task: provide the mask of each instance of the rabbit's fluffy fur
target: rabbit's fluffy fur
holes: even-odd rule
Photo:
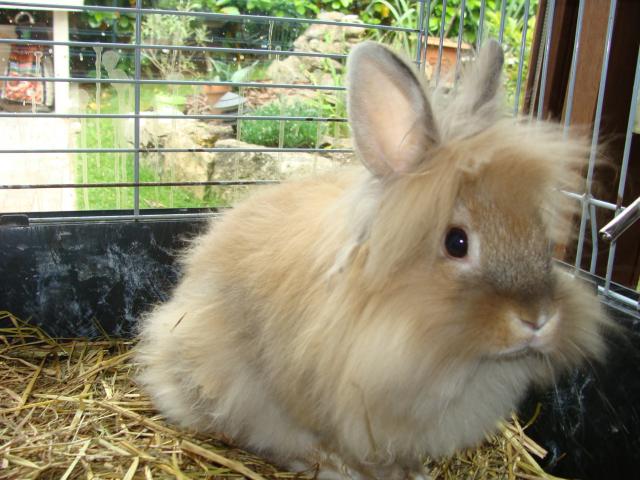
[[[498,85],[503,57],[499,45],[491,41],[464,79],[458,96],[441,101],[430,99],[411,67],[384,47],[369,42],[357,47],[349,59],[349,113],[357,152],[367,168],[265,188],[228,213],[195,242],[183,258],[184,276],[170,299],[142,320],[137,359],[141,365],[140,381],[162,413],[172,421],[198,431],[223,432],[240,445],[287,465],[307,468],[319,463],[321,478],[418,478],[424,455],[441,456],[477,443],[516,407],[531,384],[552,381],[557,373],[579,365],[584,358],[600,359],[605,352],[601,330],[608,322],[596,298],[578,281],[551,265],[551,243],[565,240],[563,223],[571,211],[558,189],[578,187],[578,172],[587,152],[584,142],[563,139],[560,128],[541,122],[530,124],[502,116]],[[442,244],[451,225],[465,229],[470,247],[465,258],[450,258]]]

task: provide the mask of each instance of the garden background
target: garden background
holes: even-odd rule
[[[199,182],[215,180],[259,180],[270,181],[327,170],[354,161],[346,118],[345,91],[328,89],[315,90],[304,86],[344,87],[345,57],[352,45],[368,39],[384,42],[415,60],[418,46],[418,33],[296,22],[283,22],[234,18],[238,14],[298,18],[392,26],[417,29],[421,2],[406,0],[161,0],[142,3],[144,8],[182,11],[185,15],[144,14],[141,21],[141,43],[156,46],[189,46],[195,49],[151,48],[141,50],[141,79],[224,83],[229,85],[145,84],[140,85],[140,142],[145,149],[140,156],[140,182]],[[72,90],[74,113],[113,114],[113,118],[78,118],[73,123],[71,144],[78,149],[103,149],[99,152],[71,154],[75,181],[82,184],[134,182],[134,152],[104,152],[109,149],[134,149],[134,118],[117,118],[134,114],[134,85],[125,83],[81,83]],[[115,48],[70,46],[71,77],[123,80],[135,78],[134,49],[117,46],[135,43],[135,14],[90,11],[69,13],[69,37],[71,41],[113,43]],[[457,68],[455,54],[460,25],[461,0],[425,1],[429,22],[425,73],[434,83],[436,75],[444,84],[451,84]],[[140,208],[218,207],[228,205],[248,192],[248,186],[156,186],[141,189]],[[537,1],[533,0],[527,13],[525,0],[506,1],[503,42],[506,56],[506,100],[515,102],[521,39],[525,18],[527,22],[527,50],[531,46]],[[499,37],[502,0],[466,0],[464,9],[461,64],[468,60],[482,39]],[[133,188],[104,187],[78,190],[74,207],[79,210],[132,209]],[[447,38],[441,71],[435,64],[439,34]],[[38,36],[38,24],[47,25],[49,12],[34,12],[36,22],[29,34]],[[134,7],[135,1],[108,0],[91,3],[113,7]],[[226,17],[189,16],[188,12],[210,12],[230,15]],[[297,118],[293,120],[250,120],[264,116]],[[311,52],[322,56],[290,56],[288,51]],[[271,88],[268,83],[292,85],[298,88]],[[204,118],[209,115],[229,116],[225,120]],[[153,150],[170,148],[191,150],[176,152]],[[14,15],[16,11],[0,10],[0,15]],[[279,151],[250,151],[268,147]],[[224,49],[211,52],[208,47]]]

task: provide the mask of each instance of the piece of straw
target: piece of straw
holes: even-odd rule
[[[252,471],[242,464],[242,463],[228,459],[210,450],[204,448],[185,440],[183,440],[180,445],[183,450],[193,453],[219,464],[239,473],[252,480],[265,480],[264,477]]]

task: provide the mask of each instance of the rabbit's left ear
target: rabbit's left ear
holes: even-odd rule
[[[439,142],[439,134],[431,106],[413,68],[388,49],[374,42],[366,42],[354,47],[348,59],[348,97],[349,119],[353,134],[356,150],[361,160],[370,171],[379,177],[411,172],[426,156],[429,149]]]

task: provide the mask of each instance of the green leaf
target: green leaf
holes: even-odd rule
[[[249,75],[253,70],[255,66],[258,62],[257,61],[252,64],[246,67],[241,68],[231,75],[230,81],[235,82],[242,82],[246,80]]]
[[[240,15],[240,12],[238,8],[234,6],[229,6],[221,9],[220,8],[220,13],[228,14],[233,15]]]

